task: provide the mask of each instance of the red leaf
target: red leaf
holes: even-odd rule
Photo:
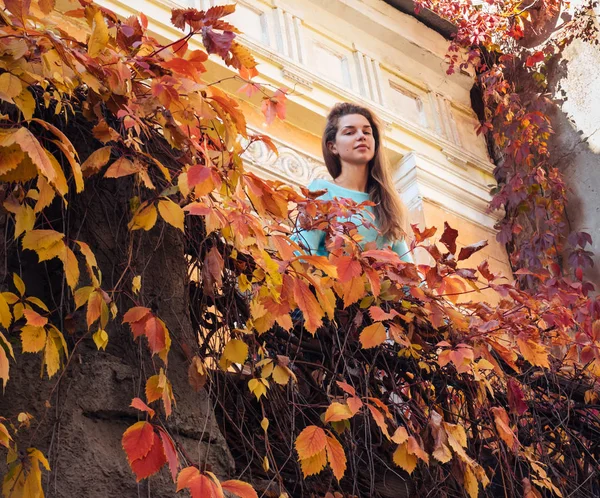
[[[145,457],[130,462],[130,465],[133,471],[136,475],[136,481],[138,482],[158,472],[167,461],[163,447],[157,435],[152,430],[152,436],[153,440],[151,449]]]
[[[150,349],[153,354],[162,351],[166,346],[166,334],[165,329],[161,321],[152,315],[145,323],[144,331],[148,341]]]
[[[198,469],[194,467],[187,467],[180,472],[177,479],[177,492],[186,488],[190,490],[191,498],[218,498],[223,495],[217,491],[216,486],[208,477],[200,473]]]
[[[357,260],[350,256],[343,256],[337,259],[337,268],[338,278],[340,282],[344,283],[361,274],[361,264]]]
[[[155,415],[155,411],[147,405],[144,401],[137,397],[132,400],[130,406],[137,409],[141,411],[148,412],[151,418]]]
[[[456,240],[458,235],[458,231],[450,227],[447,222],[444,222],[444,232],[440,240],[440,242],[444,244],[447,248],[450,253],[453,254],[456,252]]]
[[[535,65],[535,64],[544,60],[545,56],[543,52],[542,51],[538,51],[532,55],[528,57],[526,63],[527,67],[531,67]]]
[[[229,51],[232,45],[232,43],[236,35],[231,31],[224,31],[220,33],[215,32],[211,27],[202,27],[202,36],[203,44],[209,54],[217,54],[223,58],[226,58]]]
[[[483,240],[478,243],[463,247],[460,251],[457,260],[459,261],[468,259],[471,255],[487,246],[489,241]]]
[[[162,441],[163,449],[167,459],[173,480],[175,483],[177,479],[178,459],[177,452],[174,444],[170,436],[161,428],[159,428],[159,433]]]
[[[122,440],[122,446],[126,453],[128,460],[130,463],[141,458],[146,457],[151,450],[152,446],[154,443],[154,433],[152,424],[144,421],[140,421],[128,428],[123,435]]]
[[[411,227],[415,236],[416,243],[424,242],[423,241],[431,237],[436,233],[437,229],[436,227],[432,227],[426,228],[422,231],[420,231],[417,224],[411,224]]]
[[[528,410],[528,406],[524,399],[524,394],[518,382],[510,377],[507,383],[507,388],[508,400],[511,411],[517,415],[522,415]]]

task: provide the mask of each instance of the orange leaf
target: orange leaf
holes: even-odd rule
[[[354,414],[348,405],[337,402],[333,402],[327,409],[325,413],[324,420],[325,423],[334,422],[350,419]]]
[[[550,369],[548,358],[548,353],[543,345],[537,343],[530,339],[525,339],[521,337],[517,337],[517,343],[521,353],[525,359],[532,365]]]
[[[417,457],[409,453],[407,448],[407,444],[406,442],[398,446],[393,455],[393,462],[400,467],[410,474],[413,472],[416,467],[417,463]]]
[[[327,458],[328,460],[334,475],[339,482],[343,476],[346,469],[346,462],[347,462],[344,450],[342,446],[336,438],[334,437],[327,436],[326,441]]]
[[[303,313],[305,320],[305,328],[314,335],[319,327],[322,325],[322,321],[323,311],[318,302],[306,283],[302,280],[298,278],[293,278],[293,296],[298,306]]]
[[[150,451],[154,442],[154,432],[152,424],[144,421],[140,421],[128,428],[123,435],[122,440],[122,446],[126,453],[130,464],[135,460],[146,457]]]
[[[301,460],[307,459],[316,455],[325,449],[327,442],[325,432],[319,427],[313,425],[305,428],[296,439],[295,446]]]
[[[185,488],[189,489],[192,498],[220,498],[223,493],[219,493],[214,482],[206,476],[200,473],[198,469],[194,467],[187,467],[180,472],[177,479],[177,492]]]
[[[386,340],[387,336],[386,332],[385,327],[381,322],[377,322],[364,328],[359,337],[361,344],[362,348],[366,349],[378,346],[382,344]]]
[[[358,276],[351,279],[351,280],[343,285],[343,295],[344,309],[359,300],[364,295],[365,291],[365,282],[363,276]]]
[[[43,317],[34,311],[29,309],[24,309],[23,313],[26,319],[28,325],[39,327],[44,327],[48,323],[48,319],[45,317]]]
[[[112,149],[109,145],[96,150],[90,154],[86,160],[81,164],[81,169],[85,174],[89,176],[89,175],[97,172],[109,161]]]
[[[360,262],[350,256],[343,256],[337,259],[337,271],[338,277],[340,282],[344,283],[350,281],[352,278],[360,276],[362,268]]]
[[[17,131],[3,136],[0,145],[7,147],[13,144],[18,144],[21,148],[29,157],[38,170],[45,176],[50,183],[54,183],[57,178],[57,174],[47,154],[47,151],[41,145],[37,139],[27,128],[21,127]]]
[[[387,425],[384,416],[377,408],[370,404],[366,404],[371,413],[376,423],[380,428],[387,439],[391,439],[389,433]]]
[[[138,163],[134,163],[127,158],[121,157],[114,162],[106,171],[104,175],[105,178],[118,178],[126,176],[140,172],[140,167]]]
[[[492,407],[491,410],[494,416],[494,420],[496,428],[500,437],[507,445],[513,451],[517,449],[518,442],[512,429],[510,428],[508,415],[504,408],[500,407]]]
[[[229,480],[221,483],[221,487],[226,491],[235,495],[241,498],[258,498],[258,495],[254,489],[251,485],[245,482],[237,480]]]
[[[149,413],[149,414],[151,418],[155,415],[155,411],[151,408],[139,398],[137,397],[132,400],[130,406],[139,410],[142,411]]]

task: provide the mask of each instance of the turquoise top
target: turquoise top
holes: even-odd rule
[[[404,240],[397,240],[392,243],[377,230],[372,206],[365,206],[364,209],[374,217],[366,215],[364,219],[375,226],[368,228],[363,224],[363,217],[359,215],[352,216],[347,220],[340,219],[340,221],[351,221],[356,225],[358,232],[363,238],[360,245],[375,241],[378,249],[389,247],[400,256],[403,261],[411,263],[413,262],[408,246]],[[324,200],[332,200],[335,198],[341,199],[343,198],[350,199],[357,203],[361,203],[369,200],[369,193],[348,189],[323,179],[316,179],[307,188],[312,191],[326,190],[328,191],[317,199]],[[307,248],[311,254],[315,255],[328,256],[328,252],[325,246],[325,232],[320,230],[303,230],[298,235],[293,237],[296,242],[299,242]]]

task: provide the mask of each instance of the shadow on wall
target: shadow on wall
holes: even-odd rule
[[[567,212],[570,231],[581,231],[589,233],[592,237],[592,247],[586,245],[586,250],[592,250],[594,266],[584,270],[585,277],[596,285],[598,293],[600,284],[600,71],[600,47],[576,39],[562,51],[560,58],[555,58],[548,66],[548,86],[549,92],[556,105],[548,110],[555,133],[550,139],[549,148],[552,165],[558,167],[563,174],[567,189],[568,204]]]

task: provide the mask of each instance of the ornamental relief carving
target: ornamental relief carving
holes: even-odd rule
[[[280,143],[274,142],[279,152],[278,156],[271,151],[263,142],[258,141],[251,144],[242,156],[247,166],[253,169],[268,173],[276,177],[282,181],[300,185],[307,185],[316,178],[330,178],[324,163],[307,154],[298,151]]]

